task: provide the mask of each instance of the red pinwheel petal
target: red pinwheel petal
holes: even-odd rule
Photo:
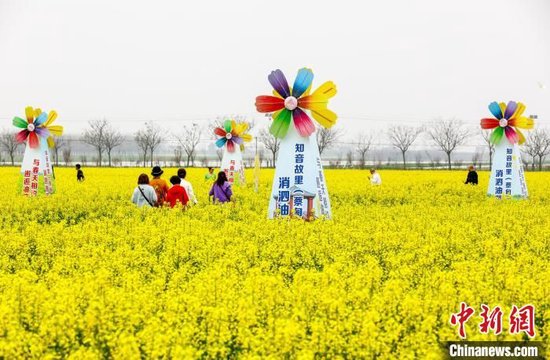
[[[30,148],[38,148],[39,146],[39,139],[36,133],[34,132],[29,132],[28,140]]]
[[[225,137],[226,135],[226,131],[223,129],[219,127],[216,127],[214,130],[215,135],[222,137]]]
[[[23,129],[25,130],[22,130],[15,135],[16,141],[19,143],[24,143],[26,140],[29,134],[29,132],[27,129]]]
[[[498,125],[499,127],[499,120],[492,118],[485,118],[481,119],[481,128],[484,129],[492,129],[497,127]]]
[[[304,111],[297,107],[292,114],[295,126],[299,134],[303,137],[307,137],[311,135],[315,131],[315,127],[312,121],[309,117]]]
[[[256,99],[256,107],[258,112],[266,113],[280,110],[284,108],[284,99],[272,96],[267,96],[258,96]]]
[[[233,153],[235,149],[234,142],[232,140],[228,140],[227,143],[227,150],[232,153]]]
[[[515,130],[511,127],[510,126],[506,126],[505,129],[505,134],[508,139],[510,143],[514,144],[519,142],[519,137]]]

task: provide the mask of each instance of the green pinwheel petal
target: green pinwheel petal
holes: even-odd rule
[[[276,137],[281,139],[285,137],[288,131],[291,122],[291,118],[292,112],[285,108],[278,113],[274,119],[273,123],[270,128],[270,133]]]
[[[12,122],[14,126],[18,127],[19,128],[26,129],[28,125],[27,121],[23,119],[18,117],[14,117]]]
[[[225,120],[224,123],[224,128],[227,133],[231,132],[232,128],[232,124],[231,120]]]
[[[496,128],[495,128],[490,137],[490,142],[494,144],[499,144],[504,134],[504,128],[503,128],[499,126]]]

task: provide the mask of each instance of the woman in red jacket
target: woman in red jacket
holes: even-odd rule
[[[173,176],[170,178],[170,182],[173,186],[168,190],[166,197],[166,204],[169,204],[172,208],[178,203],[183,204],[181,205],[186,206],[189,200],[188,195],[185,189],[180,185],[181,179],[177,176]]]

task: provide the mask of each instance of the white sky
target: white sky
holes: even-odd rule
[[[528,114],[539,114],[539,124],[550,124],[550,0],[472,0],[450,1],[433,0],[347,1],[322,0],[278,1],[242,0],[226,1],[150,1],[0,0],[0,127],[9,127],[12,116],[24,114],[25,105],[57,110],[68,133],[79,133],[89,120],[104,117],[125,132],[132,132],[147,120],[154,120],[170,130],[192,121],[205,122],[220,115],[241,114],[267,124],[267,120],[255,112],[255,96],[272,92],[266,77],[271,70],[281,68],[292,82],[298,68],[305,66],[313,68],[317,85],[326,80],[335,80],[339,90],[330,107],[340,115],[339,126],[345,128],[348,134],[401,122],[413,125],[439,117],[456,117],[475,127],[481,117],[490,116],[486,106],[492,101],[520,100],[526,103]]]

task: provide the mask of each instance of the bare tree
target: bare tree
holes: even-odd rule
[[[173,158],[176,166],[178,167],[182,164],[181,163],[183,152],[182,147],[180,146],[176,146],[178,147],[174,148],[174,156]]]
[[[406,153],[409,149],[411,145],[415,142],[418,137],[423,131],[422,127],[415,128],[417,127],[407,126],[395,125],[390,127],[388,131],[388,135],[389,139],[393,146],[400,150],[402,155],[403,164],[403,168],[406,169]]]
[[[149,135],[150,143],[149,141],[150,163],[151,167],[153,166],[153,162],[154,154],[155,151],[163,141],[163,138],[161,134],[162,130],[157,126],[154,123],[150,122],[151,123],[146,123],[146,128]]]
[[[54,140],[53,145],[54,143],[53,150],[55,166],[59,166],[59,153],[61,149],[65,146],[66,142],[63,138],[59,137],[54,137]]]
[[[72,160],[72,150],[69,142],[66,147],[62,150],[63,162],[64,160],[65,165],[70,165],[70,164]]]
[[[454,119],[450,119],[446,120],[442,119],[437,119],[434,125],[428,132],[429,136],[440,149],[447,154],[448,167],[449,171],[452,167],[451,162],[451,154],[456,148],[464,143],[469,133],[463,126],[461,121]]]
[[[117,130],[108,125],[104,130],[104,147],[108,157],[108,166],[111,167],[111,156],[112,150],[116,147],[120,146],[123,142],[124,139],[121,133]]]
[[[196,154],[197,147],[200,142],[200,137],[202,133],[202,128],[197,124],[195,123],[190,126],[184,126],[183,132],[180,136],[176,136],[176,139],[181,147],[185,153],[187,158],[187,166],[194,165]]]
[[[223,150],[221,148],[217,148],[216,150],[216,154],[219,161],[221,164],[221,162],[223,158]]]
[[[493,168],[492,167],[492,162],[494,151],[495,148],[493,143],[490,140],[491,131],[482,130],[481,131],[481,135],[488,148],[489,152],[489,169]]]
[[[275,166],[277,154],[279,150],[280,146],[280,139],[277,138],[270,134],[266,129],[263,129],[259,132],[258,137],[259,141],[262,143],[265,148],[271,152],[272,156],[272,166],[274,167]]]
[[[104,147],[105,145],[104,141],[105,135],[105,131],[108,127],[108,123],[106,119],[99,120],[95,120],[89,121],[89,129],[86,130],[83,136],[83,141],[88,144],[95,148],[98,154],[98,166],[102,166],[102,155],[104,151]]]
[[[146,122],[143,128],[138,130],[135,134],[134,138],[139,148],[143,154],[143,163],[146,167],[147,156],[149,153],[150,157],[150,165],[153,166],[154,159],[154,152],[162,142],[163,138],[161,134],[162,130],[155,124],[151,122]]]
[[[531,131],[524,145],[524,151],[530,155],[533,159],[533,168],[537,158],[538,158],[538,165],[539,171],[541,171],[543,162],[545,157],[550,154],[550,134],[544,129],[536,129]]]
[[[319,149],[319,154],[322,155],[325,150],[329,148],[334,146],[336,142],[340,139],[343,134],[343,131],[344,130],[332,127],[330,128],[325,128],[321,126],[317,126],[316,137],[317,144]]]
[[[18,143],[15,137],[15,133],[9,130],[5,129],[0,134],[0,146],[1,146],[3,150],[7,152],[10,158],[12,167],[14,164],[14,159],[16,151],[20,144],[21,143]]]
[[[373,140],[373,134],[359,133],[356,139],[355,149],[358,154],[361,168],[364,169],[366,165],[366,160],[368,151],[371,147]]]
[[[354,159],[353,152],[352,150],[348,150],[348,153],[347,151],[346,156],[347,166],[351,168],[353,167],[353,161]]]
[[[483,157],[483,151],[478,151],[480,150],[476,149],[472,156],[472,163],[475,167],[479,167],[480,164]]]
[[[135,133],[134,140],[135,140],[138,147],[141,151],[143,155],[143,164],[144,168],[146,166],[147,156],[148,153],[150,140],[149,139],[149,135],[146,129],[140,129]]]

